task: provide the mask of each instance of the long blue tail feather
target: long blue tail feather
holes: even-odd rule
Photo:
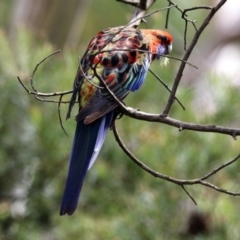
[[[114,111],[111,112],[93,122],[93,123],[86,125],[82,122],[85,120],[78,121],[76,129],[75,134],[70,161],[69,169],[64,192],[60,211],[60,215],[68,214],[69,215],[73,214],[77,206],[81,189],[86,175],[87,170],[91,167],[95,160],[101,148],[107,133],[107,131],[112,121]]]

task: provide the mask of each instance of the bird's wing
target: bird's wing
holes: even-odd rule
[[[143,82],[150,64],[150,54],[147,53],[148,49],[147,41],[139,30],[132,28],[113,28],[101,32],[90,42],[88,50],[82,59],[80,68],[74,84],[74,92],[71,102],[74,103],[78,93],[80,100],[80,111],[75,120],[80,120],[85,119],[84,123],[88,124],[117,107],[116,101],[112,98],[99,79],[102,79],[109,88],[119,100],[123,100],[129,92],[137,90]],[[88,77],[88,81],[84,78]]]

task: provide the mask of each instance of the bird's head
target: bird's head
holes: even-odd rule
[[[158,40],[158,47],[157,52],[160,53],[156,55],[156,58],[159,59],[161,55],[169,55],[172,50],[172,37],[168,32],[162,31],[157,31],[156,33],[156,37]],[[166,59],[168,60],[168,58],[163,58]]]
[[[160,30],[144,29],[145,30],[141,30],[147,39],[149,43],[150,50],[153,54],[152,56],[152,60],[156,59],[160,59],[160,57],[164,55],[167,55],[171,52],[172,48],[172,37],[168,32]],[[168,58],[164,58],[164,62],[166,61],[167,63]]]

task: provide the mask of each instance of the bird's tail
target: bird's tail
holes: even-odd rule
[[[111,111],[104,116],[98,119],[91,124],[85,125],[82,120],[78,121],[77,124],[71,155],[70,160],[69,170],[67,178],[64,192],[60,211],[60,215],[68,214],[69,215],[73,214],[77,206],[80,193],[85,176],[87,171],[93,164],[96,159],[99,152],[105,139],[108,129],[112,121],[114,111]]]

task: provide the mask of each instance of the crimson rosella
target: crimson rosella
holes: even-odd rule
[[[118,103],[112,97],[99,79],[101,78],[118,99],[121,101],[127,96],[129,92],[138,90],[145,78],[151,62],[156,59],[160,59],[162,55],[168,55],[172,48],[172,36],[167,32],[159,30],[146,30],[129,27],[115,27],[101,31],[91,40],[85,53],[81,60],[73,86],[73,93],[71,98],[67,115],[68,120],[73,106],[77,98],[79,103],[79,111],[76,117],[77,124],[70,159],[70,164],[60,211],[60,215],[68,214],[69,215],[73,214],[77,206],[80,193],[87,170],[91,168],[98,155],[106,136],[108,130],[113,120]]]

